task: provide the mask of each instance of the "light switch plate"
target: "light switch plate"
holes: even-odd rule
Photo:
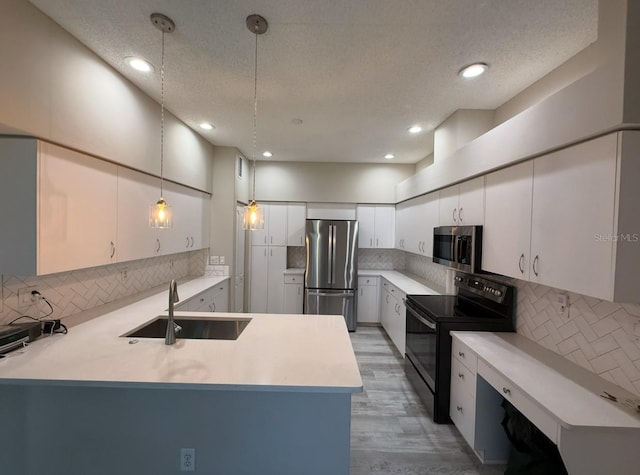
[[[224,263],[225,265],[225,256],[219,256],[219,264],[223,265]]]

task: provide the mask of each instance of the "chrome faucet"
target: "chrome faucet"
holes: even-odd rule
[[[177,290],[177,283],[175,280],[171,280],[169,288],[169,298],[168,319],[166,332],[165,339],[165,344],[170,345],[174,344],[176,340],[176,333],[180,331],[181,327],[174,322],[174,303],[179,302],[179,298]]]

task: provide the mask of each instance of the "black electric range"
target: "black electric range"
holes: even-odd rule
[[[433,415],[434,421],[438,423],[450,423],[449,410],[451,358],[451,340],[450,331],[514,331],[516,291],[514,287],[477,275],[457,273],[455,277],[456,295],[408,295],[406,299],[406,348],[405,371],[422,400]]]

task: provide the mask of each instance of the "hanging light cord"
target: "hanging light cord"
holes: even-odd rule
[[[253,127],[253,187],[252,194],[254,203],[255,201],[256,173],[257,140],[257,123],[258,103],[257,94],[258,72],[258,35],[255,31],[255,46],[254,69],[254,104]],[[255,26],[256,30],[259,27]]]
[[[161,64],[161,134],[160,141],[161,169],[160,168],[161,177],[160,178],[161,198],[163,198],[163,172],[164,150],[164,121],[165,123],[164,114],[164,89],[165,69],[164,67],[165,33],[163,29],[162,34]]]

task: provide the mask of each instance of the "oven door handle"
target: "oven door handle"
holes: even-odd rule
[[[432,330],[436,330],[436,323],[430,321],[426,319],[417,313],[413,308],[408,305],[406,305],[406,300],[403,299],[405,304],[406,309],[416,318],[422,323]]]

